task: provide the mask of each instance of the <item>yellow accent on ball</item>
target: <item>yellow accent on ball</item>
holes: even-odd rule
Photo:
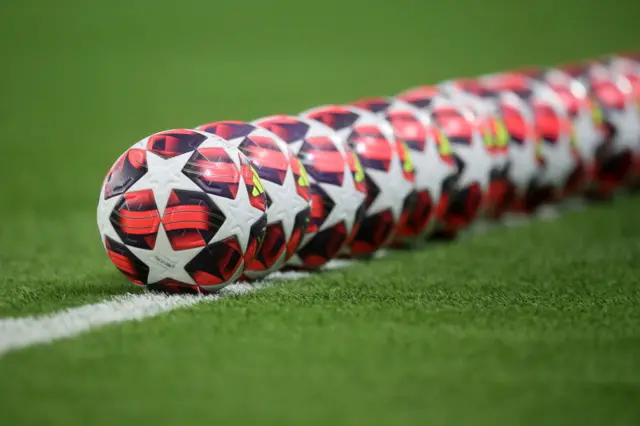
[[[404,142],[400,142],[404,155],[403,168],[404,172],[410,173],[409,172],[414,172],[414,167],[411,155],[407,146]]]
[[[353,155],[355,170],[356,168],[354,178],[357,183],[363,182],[365,178],[365,176],[363,168],[359,159],[355,153],[351,153],[352,157]]]
[[[264,189],[261,181],[257,172],[254,168],[254,167],[250,165],[251,170],[253,175],[252,179],[254,187],[252,191],[252,195],[255,196],[259,196],[259,195],[264,193]]]
[[[295,160],[298,161],[300,176],[298,180],[298,185],[304,187],[309,187],[310,185],[307,173],[305,167],[301,164],[299,160]]]
[[[451,143],[446,135],[439,130],[438,129],[438,134],[440,138],[440,143],[438,149],[439,152],[441,156],[448,156],[452,155],[453,151],[452,148]]]

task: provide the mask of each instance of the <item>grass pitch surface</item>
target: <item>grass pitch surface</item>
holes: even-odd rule
[[[74,339],[7,354],[0,361],[0,421],[9,425],[194,424],[354,425],[465,424],[637,424],[640,420],[640,262],[639,199],[625,199],[614,204],[567,214],[557,221],[513,229],[498,228],[451,245],[429,247],[275,287],[262,292],[176,311],[145,321],[111,326]],[[385,1],[255,2],[113,1],[99,5],[77,1],[7,1],[0,4],[0,136],[0,317],[54,312],[135,290],[117,273],[100,246],[95,225],[96,198],[104,174],[123,149],[152,132],[220,119],[250,119],[279,112],[294,113],[317,104],[349,101],[362,96],[394,93],[417,84],[527,64],[547,64],[639,46],[638,4],[621,0],[591,6],[576,0],[539,1],[527,6],[502,0],[441,3],[410,1],[394,6]]]
[[[640,308],[640,230],[637,225],[640,199],[632,199],[568,214],[553,222],[536,222],[522,228],[498,228],[453,244],[393,254],[386,258],[240,296],[169,313],[153,319],[107,327],[75,339],[10,353],[0,360],[0,406],[7,424],[201,424],[386,425],[442,424],[531,425],[548,424],[569,425],[636,424],[640,417]]]

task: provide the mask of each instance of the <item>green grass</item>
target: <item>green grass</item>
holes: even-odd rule
[[[0,421],[10,425],[150,424],[399,425],[418,424],[567,425],[637,424],[640,420],[640,258],[639,199],[624,199],[614,204],[568,214],[559,221],[514,229],[499,229],[453,244],[394,254],[386,259],[274,287],[262,292],[178,311],[149,320],[108,327],[75,339],[15,352],[0,359]],[[363,0],[206,2],[201,1],[114,1],[97,3],[75,0],[4,0],[0,8],[0,317],[52,312],[135,290],[112,266],[99,243],[94,213],[103,176],[117,156],[135,141],[156,131],[222,119],[251,119],[279,112],[294,113],[317,104],[348,101],[364,96],[395,93],[412,85],[528,64],[548,64],[640,46],[640,2],[616,0],[596,5],[576,0],[542,0],[528,4],[501,0],[448,2]]]
[[[200,424],[205,421],[214,424],[395,425],[432,424],[529,425],[548,424],[569,425],[636,424],[640,419],[640,261],[639,199],[632,199],[568,214],[554,222],[536,222],[518,229],[499,228],[454,244],[394,254],[371,265],[363,263],[350,268],[164,315],[153,319],[104,328],[81,338],[8,354],[0,363],[0,406],[7,424]]]

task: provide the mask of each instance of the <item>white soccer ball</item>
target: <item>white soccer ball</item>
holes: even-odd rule
[[[453,101],[434,86],[419,86],[401,93],[397,97],[430,114],[436,126],[441,129],[445,139],[450,144],[457,171],[445,205],[440,206],[438,227],[440,232],[448,237],[454,237],[458,231],[473,222],[479,214],[483,199],[488,194],[491,167],[492,163],[482,129],[476,115],[458,102]]]
[[[640,114],[639,110],[640,94],[639,83],[632,81],[634,74],[624,71],[621,64],[608,68],[599,63],[592,63],[587,67],[585,76],[588,84],[603,110],[603,118],[607,126],[611,126],[614,130],[611,141],[613,145],[615,154],[631,151],[635,152],[639,149],[640,139]]]
[[[544,165],[539,180],[540,185],[552,188],[555,192],[561,195],[571,175],[580,163],[580,153],[578,149],[572,121],[567,109],[558,94],[549,85],[536,83],[532,95],[531,104],[533,108],[537,131],[542,140],[542,156]]]
[[[485,90],[496,92],[501,91],[508,91],[514,93],[532,110],[536,131],[542,141],[539,153],[543,164],[539,176],[536,180],[536,187],[530,195],[530,204],[535,208],[540,203],[556,201],[561,197],[569,179],[580,164],[580,153],[577,146],[572,123],[568,110],[557,92],[547,84],[522,73],[516,72],[505,72],[482,77],[480,81]]]
[[[481,104],[475,103],[480,108],[484,107],[491,115],[496,117],[504,127],[506,131],[504,135],[507,139],[509,164],[506,173],[509,188],[507,196],[508,205],[503,207],[513,210],[529,210],[536,207],[530,205],[531,191],[538,186],[538,180],[542,170],[542,141],[536,133],[534,112],[530,104],[525,100],[527,91],[521,92],[502,89],[487,87],[477,80],[473,80],[470,85],[476,95],[486,101]]]
[[[441,128],[451,144],[455,160],[459,170],[456,186],[455,197],[450,200],[444,223],[444,229],[447,234],[456,233],[459,229],[468,225],[475,220],[481,211],[484,198],[488,196],[491,169],[493,164],[478,117],[458,103],[444,96],[437,96],[431,105],[431,109],[434,120]]]
[[[309,226],[296,253],[289,262],[290,266],[295,268],[312,269],[320,267],[337,256],[344,247],[351,242],[364,216],[365,210],[366,186],[363,169],[355,153],[345,148],[340,138],[336,132],[318,121],[286,115],[278,115],[263,118],[253,121],[255,125],[265,128],[276,134],[286,142],[307,170],[311,187],[312,212]]]
[[[400,242],[410,242],[417,238],[422,238],[433,232],[437,219],[438,207],[445,191],[445,183],[450,181],[455,175],[457,171],[451,152],[451,146],[440,130],[436,127],[428,113],[400,99],[379,97],[380,98],[369,98],[358,101],[354,105],[375,113],[390,123],[396,139],[403,142],[407,145],[415,169],[416,197],[416,202],[403,226],[399,227],[396,238]]]
[[[497,94],[497,104],[499,113],[507,129],[510,140],[510,148],[509,152],[511,165],[509,169],[509,181],[514,185],[514,200],[517,204],[522,201],[531,188],[536,185],[542,170],[542,140],[537,136],[533,111],[519,96],[512,92],[504,91]]]
[[[585,184],[588,185],[596,177],[591,174],[595,171],[598,153],[605,143],[605,135],[603,125],[603,115],[600,105],[591,95],[588,88],[582,80],[575,78],[559,68],[552,68],[545,71],[541,78],[561,97],[573,122],[576,142],[585,170]]]
[[[199,130],[217,135],[245,154],[257,172],[263,184],[267,205],[267,228],[265,238],[255,257],[245,268],[245,276],[251,280],[260,279],[280,269],[294,255],[306,232],[311,214],[310,200],[311,194],[306,170],[299,160],[282,139],[273,133],[254,124],[237,121],[220,121],[198,126]]]
[[[398,228],[406,221],[415,201],[415,172],[406,145],[402,142],[395,139],[392,128],[389,123],[368,111],[352,106],[329,105],[311,109],[301,114],[301,116],[322,122],[336,131],[344,144],[355,152],[363,166],[367,188],[366,213],[358,231],[349,246],[346,254],[352,256],[370,255],[379,249],[388,246],[392,241]]]
[[[634,86],[628,76],[615,69],[610,69],[599,63],[591,63],[587,67],[582,78],[591,90],[593,96],[600,106],[604,123],[607,154],[599,160],[598,169],[598,179],[604,192],[610,192],[633,175],[635,164],[640,154],[640,121],[637,89],[634,93]]]
[[[493,98],[481,96],[481,85],[474,80],[463,79],[459,80],[451,80],[441,83],[439,87],[453,101],[473,113],[482,130],[491,162],[491,168],[488,194],[483,200],[482,212],[492,219],[497,219],[508,209],[511,199],[512,184],[509,178],[509,169],[511,168],[509,136],[503,120],[499,113],[499,107]]]
[[[236,279],[243,271],[246,263],[250,262],[264,237],[266,226],[265,199],[261,181],[245,156],[219,137],[195,130],[177,129],[157,133],[141,140],[119,158],[108,173],[101,190],[97,214],[99,232],[107,253],[118,269],[134,283],[152,290],[171,292],[215,292]]]
[[[640,186],[640,55],[637,54],[617,55],[610,60],[609,67],[615,75],[621,75],[629,82],[631,89],[631,97],[636,105],[636,113],[635,117],[630,117],[633,121],[632,125],[636,130],[636,141],[634,151],[633,166],[632,175],[634,186]]]

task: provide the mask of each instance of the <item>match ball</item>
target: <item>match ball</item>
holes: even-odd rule
[[[304,118],[285,115],[277,115],[254,120],[253,124],[267,129],[276,134],[285,141],[307,170],[311,187],[311,196],[312,206],[310,224],[299,248],[289,262],[289,266],[296,269],[315,269],[323,266],[332,259],[338,256],[343,248],[350,243],[358,229],[365,213],[366,184],[363,170],[358,158],[353,151],[346,149],[335,131],[319,122]]]
[[[407,221],[397,230],[396,243],[402,245],[421,239],[433,232],[437,219],[438,207],[442,199],[446,197],[448,190],[447,185],[457,170],[453,159],[449,142],[427,113],[400,99],[392,98],[377,97],[363,99],[353,104],[356,106],[374,112],[389,123],[393,129],[395,138],[407,145],[415,170],[416,194],[416,202],[409,214]]]
[[[448,198],[447,203],[439,213],[438,233],[448,238],[455,237],[460,230],[466,227],[476,219],[480,213],[483,200],[488,194],[492,163],[487,144],[479,120],[475,114],[459,102],[454,101],[432,86],[420,86],[401,93],[398,97],[429,113],[435,124],[439,128],[450,145],[453,159],[457,168],[453,187]]]
[[[509,171],[511,167],[509,138],[508,130],[496,104],[491,98],[483,97],[480,84],[474,79],[459,79],[442,82],[439,87],[451,99],[474,114],[482,130],[486,147],[490,157],[491,165],[489,188],[487,195],[483,200],[481,210],[484,215],[491,219],[499,219],[509,208],[513,200],[514,187],[510,180]]]
[[[534,186],[529,192],[527,204],[534,208],[541,204],[559,201],[563,196],[573,174],[579,167],[581,159],[575,136],[573,124],[567,108],[559,94],[546,83],[535,79],[523,72],[504,72],[482,77],[480,81],[486,91],[507,91],[515,94],[521,98],[533,114],[536,132],[541,139],[540,152],[542,165]]]
[[[415,202],[415,172],[407,146],[404,142],[396,140],[390,124],[373,113],[353,106],[341,105],[329,105],[311,109],[301,114],[301,116],[321,122],[337,132],[344,146],[356,153],[364,170],[367,192],[365,216],[358,231],[346,250],[345,255],[354,257],[371,255],[379,249],[388,246],[393,240],[397,231],[407,220]]]
[[[248,158],[261,180],[264,188],[267,206],[267,228],[264,241],[253,260],[246,265],[245,277],[251,280],[261,279],[278,270],[288,262],[297,250],[308,228],[311,212],[311,193],[308,177],[304,166],[283,140],[275,134],[254,124],[237,121],[219,121],[199,126],[199,130],[214,134],[240,150]]]
[[[151,290],[178,293],[206,293],[215,292],[237,279],[253,259],[265,236],[267,218],[265,197],[262,182],[246,156],[217,136],[191,129],[175,129],[154,134],[141,140],[123,154],[108,172],[100,193],[97,218],[100,235],[108,255],[118,269],[135,284]]]

